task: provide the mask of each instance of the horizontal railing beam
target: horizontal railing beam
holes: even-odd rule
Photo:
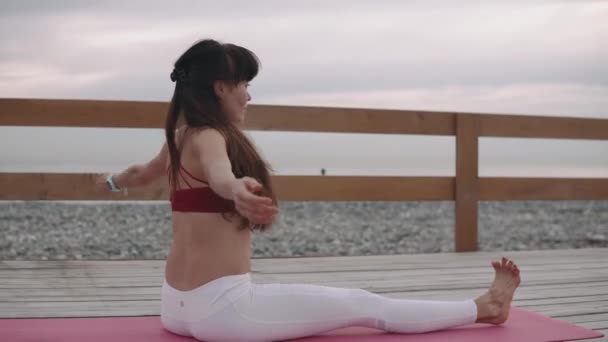
[[[298,176],[278,175],[273,177],[273,184],[280,200],[291,201],[395,201],[454,200],[454,177],[399,177],[369,176]],[[100,193],[94,189],[95,174],[59,173],[0,173],[0,200],[168,200],[168,193],[164,178],[155,184],[143,188],[131,190],[126,197],[121,194]],[[481,177],[479,181],[479,200],[486,201],[509,200],[608,200],[608,178],[509,178]]]
[[[453,178],[447,177],[372,177],[350,176],[273,176],[273,182],[278,198],[287,201],[399,201],[422,200],[453,200]],[[130,190],[128,196],[118,193],[98,192],[94,185],[97,174],[55,173],[0,173],[0,200],[159,200],[168,200],[168,192],[165,178],[157,183],[143,188]]]
[[[163,102],[113,101],[87,100],[55,100],[33,99],[0,99],[0,126],[34,126],[57,127],[79,127],[134,128],[159,128],[164,127],[164,121],[168,108],[168,104]]]
[[[608,178],[499,178],[480,178],[479,184],[480,188],[480,200],[496,201],[505,200],[608,200]]]
[[[288,106],[250,105],[248,111],[245,127],[250,130],[352,133],[405,134],[438,135],[454,135],[454,115],[449,113],[413,111],[313,107]],[[163,102],[111,101],[78,100],[0,99],[0,126],[90,127],[143,128],[162,128],[169,106]]]
[[[402,134],[440,135],[455,135],[455,113],[445,112],[317,107],[291,106],[251,105],[248,114],[246,128],[252,130],[316,132]],[[166,102],[84,100],[28,99],[5,99],[0,99],[0,126],[92,127],[141,128],[162,128],[169,106]],[[608,140],[608,119],[482,114],[473,114],[479,121],[479,135],[483,137],[508,137],[531,138],[596,139]]]
[[[537,138],[569,139],[608,140],[608,120],[604,119],[582,118],[531,116],[497,115],[483,114],[478,117],[480,128],[479,136],[492,137]]]

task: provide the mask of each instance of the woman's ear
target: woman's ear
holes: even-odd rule
[[[225,82],[221,81],[215,81],[213,85],[214,91],[217,97],[221,99],[222,98],[223,98],[226,92],[226,86]]]

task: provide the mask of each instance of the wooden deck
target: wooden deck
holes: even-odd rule
[[[522,274],[522,285],[515,297],[515,305],[603,332],[608,336],[608,248],[592,249],[508,252],[482,252],[451,254],[431,254],[349,257],[253,259],[253,279],[258,282],[306,283],[345,287],[359,287],[396,298],[437,299],[460,299],[478,295],[491,283],[493,271],[488,261],[504,255],[518,261]],[[163,276],[164,260],[131,260],[127,261],[0,261],[0,318],[32,317],[159,315],[159,294]],[[594,341],[608,341],[605,337]]]

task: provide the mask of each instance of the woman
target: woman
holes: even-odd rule
[[[477,322],[500,324],[507,319],[513,294],[520,281],[518,267],[507,259],[492,263],[496,274],[494,282],[487,292],[474,300],[452,302],[399,300],[381,296],[364,290],[293,284],[255,284],[251,282],[250,269],[251,240],[253,231],[265,231],[273,223],[278,212],[277,201],[272,188],[268,166],[242,131],[247,105],[251,98],[246,87],[258,72],[259,60],[250,50],[231,44],[222,44],[213,40],[202,40],[190,47],[175,63],[171,78],[176,84],[166,123],[166,142],[156,157],[144,165],[135,165],[116,175],[105,175],[98,180],[98,186],[115,191],[149,184],[167,174],[171,191],[173,239],[167,261],[161,299],[161,317],[163,326],[173,333],[207,341],[275,341],[313,335],[348,326],[356,325],[403,333],[427,332]]]

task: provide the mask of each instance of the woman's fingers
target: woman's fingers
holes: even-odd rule
[[[256,218],[261,218],[265,217],[276,216],[278,213],[278,208],[274,207],[264,207],[262,208],[246,209],[243,211],[247,212],[248,216]]]
[[[266,224],[274,222],[275,219],[278,212],[278,208],[271,206],[256,207],[252,208],[241,204],[237,204],[236,208],[239,213],[253,223],[260,224]]]
[[[271,214],[264,215],[260,214],[253,214],[249,212],[240,212],[241,215],[248,219],[251,223],[256,224],[269,224],[274,222],[277,215]]]
[[[242,206],[252,209],[263,206],[274,206],[273,201],[270,197],[259,196],[250,192],[244,189],[236,194],[235,202],[240,202]]]
[[[278,213],[278,208],[275,206],[263,205],[249,206],[246,204],[238,201],[235,205],[237,211],[247,218],[257,220],[265,220],[269,217],[276,216]]]
[[[278,209],[271,198],[263,196],[260,196],[254,193],[262,189],[262,185],[254,179],[249,177],[245,177],[241,180],[243,185],[236,194],[235,199],[235,206],[238,212],[253,223],[260,224],[266,224],[274,222],[275,218],[278,213]]]
[[[255,179],[250,177],[243,177],[243,182],[248,191],[256,193],[255,192],[262,190],[263,186]]]
[[[247,191],[244,191],[237,194],[238,199],[243,202],[247,203],[249,205],[264,204],[269,205],[273,202],[271,198],[256,195],[252,193]]]
[[[278,208],[274,205],[251,203],[240,201],[235,201],[235,206],[240,209],[250,211],[255,213],[274,212],[274,213],[278,212]]]
[[[243,177],[241,180],[241,185],[242,185],[236,194],[239,200],[247,202],[253,204],[253,203],[266,204],[272,204],[272,199],[258,195],[255,193],[263,189],[263,186],[256,180],[250,177]]]

